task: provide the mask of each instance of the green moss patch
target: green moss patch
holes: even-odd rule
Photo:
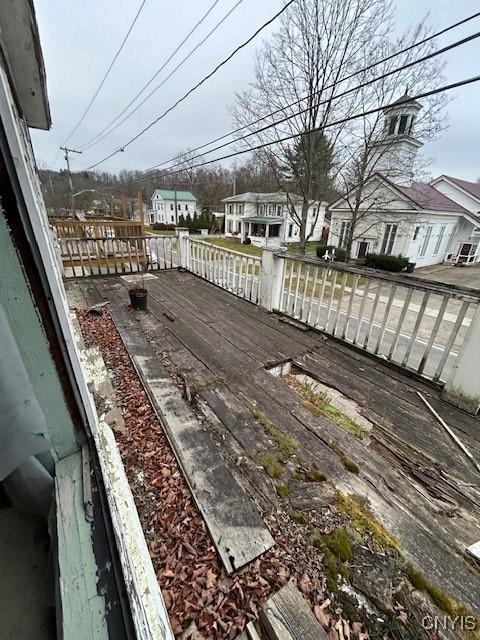
[[[306,515],[301,511],[297,510],[289,509],[288,511],[287,509],[287,514],[292,520],[298,524],[307,525],[309,524],[309,521]]]
[[[262,467],[269,477],[274,478],[280,478],[282,474],[283,470],[283,463],[278,457],[278,453],[275,451],[272,452],[268,451],[262,451],[257,453],[252,457],[255,463]]]
[[[331,404],[326,395],[316,392],[307,384],[302,384],[294,376],[285,376],[287,382],[303,399],[302,405],[311,413],[317,417],[324,415],[333,422],[352,435],[361,440],[367,439],[369,432],[364,428]]]
[[[369,533],[372,539],[373,550],[377,552],[384,552],[390,549],[398,552],[400,549],[399,541],[385,530],[383,526],[378,522],[368,506],[368,501],[355,494],[345,495],[339,492],[338,496],[337,507],[339,513],[347,516],[352,526],[362,537]]]
[[[277,491],[277,495],[281,498],[288,498],[290,493],[289,486],[286,482],[277,486],[276,491]]]

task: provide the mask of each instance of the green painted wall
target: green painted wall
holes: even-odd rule
[[[61,459],[72,454],[79,449],[75,436],[74,428],[64,398],[57,372],[50,354],[48,342],[29,290],[18,256],[12,243],[4,215],[0,211],[0,302],[5,312],[35,393],[44,413],[52,446],[52,455],[57,459]]]

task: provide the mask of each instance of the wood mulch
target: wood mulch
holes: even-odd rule
[[[265,519],[277,545],[249,565],[229,576],[218,558],[204,521],[199,512],[159,421],[151,406],[144,388],[135,371],[109,312],[105,310],[102,316],[90,315],[85,311],[77,310],[78,320],[87,343],[98,346],[108,369],[112,372],[118,406],[122,409],[126,428],[125,432],[115,434],[155,569],[175,635],[181,640],[234,639],[241,633],[247,623],[257,618],[259,609],[266,600],[290,580],[294,580],[332,640],[342,639],[344,635],[363,638],[367,637],[360,624],[350,632],[349,624],[341,618],[341,610],[333,608],[326,592],[320,553],[307,549],[302,527],[296,525],[280,510]]]

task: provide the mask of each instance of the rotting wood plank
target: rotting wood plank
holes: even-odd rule
[[[303,352],[308,348],[304,343],[282,331],[281,323],[277,320],[277,327],[267,325],[246,313],[243,305],[235,306],[210,297],[206,298],[191,279],[187,279],[183,284],[185,290],[181,299],[195,305],[197,312],[201,309],[201,317],[215,324],[216,330],[222,335],[230,338],[233,332],[241,335],[264,350],[265,354],[264,363],[274,360],[286,359]],[[164,279],[168,286],[169,279]],[[178,292],[178,287],[173,289]]]
[[[411,389],[406,390],[398,383],[394,390],[384,384],[385,377],[380,373],[371,380],[362,370],[357,373],[344,367],[341,358],[334,364],[325,358],[325,353],[314,352],[298,359],[294,359],[293,363],[321,382],[336,389],[360,404],[362,413],[377,426],[373,433],[374,438],[379,429],[390,433],[393,439],[403,442],[412,449],[421,451],[431,462],[442,465],[446,471],[455,469],[457,474],[472,482],[476,481],[474,469],[470,469],[464,458],[451,445],[446,436],[418,400],[414,402],[408,399]]]
[[[78,452],[56,463],[55,494],[56,498],[59,577],[59,584],[62,616],[60,621],[63,637],[75,640],[107,640],[109,635],[106,622],[105,599],[97,594],[97,567],[91,539],[92,532],[91,525],[86,519],[83,502],[83,489],[81,453]]]
[[[328,636],[317,620],[298,589],[290,582],[268,600],[260,612],[260,620],[268,635],[269,640],[327,640]]]
[[[218,552],[228,574],[243,566],[274,545],[274,540],[262,521],[259,513],[225,463],[211,438],[185,402],[156,355],[153,347],[145,342],[138,347],[140,329],[132,321],[128,322],[128,313],[113,306],[112,313],[119,332],[165,430],[198,506],[204,518]],[[137,333],[137,340],[132,340],[133,332]]]
[[[281,324],[279,315],[266,312],[256,305],[242,299],[208,282],[201,280],[205,293],[205,299],[210,301],[213,308],[220,306],[232,309],[232,315],[240,317],[247,323],[252,319],[251,327],[256,327],[258,323],[294,341],[302,345],[303,349],[312,347],[318,339],[318,334],[312,331],[300,332],[294,328]],[[168,272],[168,274],[162,274],[180,290],[184,289],[189,286],[199,291],[199,278],[193,274]]]
[[[213,331],[216,337],[216,342],[224,342],[229,344],[236,349],[249,355],[253,359],[261,366],[268,360],[268,351],[260,347],[251,338],[245,337],[236,325],[232,325],[230,321],[223,317],[220,310],[216,321],[212,327],[212,322],[207,321],[202,311],[198,306],[189,304],[187,296],[170,289],[165,288],[164,292],[160,293],[156,290],[149,290],[150,308],[152,300],[164,306],[165,310],[172,310],[177,320],[180,319],[185,322],[190,326],[194,324],[196,328],[205,330],[201,332]],[[228,332],[219,331],[222,324],[230,324],[231,330]]]

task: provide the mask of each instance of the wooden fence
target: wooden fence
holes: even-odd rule
[[[177,239],[173,237],[152,236],[146,237],[132,236],[128,237],[67,238],[61,237],[56,239],[57,246],[65,278],[118,274],[139,273],[143,271],[155,271],[173,268],[177,266],[176,249]]]
[[[139,237],[145,237],[143,221],[139,221],[120,219],[94,219],[88,220],[66,219],[50,219],[49,222],[54,234],[58,238],[89,239]]]

